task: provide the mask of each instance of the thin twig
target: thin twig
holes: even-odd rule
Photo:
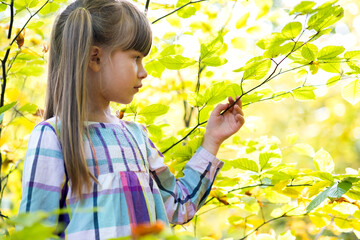
[[[33,17],[37,15],[49,2],[51,0],[47,0],[34,14],[32,14],[20,30],[15,37],[10,44],[10,47],[16,40],[16,39],[22,32],[26,27]]]
[[[198,2],[208,1],[206,0],[200,0],[196,1],[192,1],[187,3],[182,6],[181,6],[178,8],[177,8],[171,12],[153,21],[152,24],[154,24],[162,19],[166,18],[167,16],[171,15],[176,12],[187,6],[191,4],[200,3]]]
[[[147,0],[145,6],[145,14],[146,16],[149,8],[150,2],[150,0]]]

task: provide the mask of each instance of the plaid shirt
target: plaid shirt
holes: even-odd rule
[[[65,231],[60,235],[67,239],[85,240],[98,239],[105,239],[131,235],[131,231],[137,224],[162,221],[166,224],[173,223],[182,224],[192,219],[196,212],[205,201],[211,189],[212,184],[223,163],[214,156],[201,147],[196,152],[183,169],[184,177],[177,180],[164,163],[163,157],[148,137],[146,129],[140,124],[120,120],[118,124],[102,123],[88,123],[91,141],[85,138],[84,143],[87,164],[89,169],[98,180],[99,184],[92,182],[92,191],[83,193],[83,201],[76,200],[70,189],[71,183],[67,177],[60,143],[55,130],[55,117],[37,125],[32,132],[29,140],[23,173],[23,192],[19,212],[30,212],[39,210],[50,211],[57,209],[65,208],[69,210],[68,214],[50,217],[49,221],[55,225],[61,223],[66,225]]]

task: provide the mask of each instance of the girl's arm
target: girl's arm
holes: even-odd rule
[[[30,136],[23,170],[22,191],[22,197],[19,212],[33,212],[41,210],[46,212],[50,212],[59,209],[62,201],[66,199],[61,199],[62,191],[66,190],[66,179],[61,148],[54,129],[48,122],[42,122],[34,128]],[[51,225],[56,225],[58,221],[58,217],[55,213],[47,219]]]
[[[192,158],[188,161],[183,170],[184,177],[176,179],[164,161],[162,154],[157,150],[151,141],[147,136],[148,157],[150,172],[158,187],[163,200],[168,218],[171,223],[178,224],[182,224],[191,220],[199,208],[203,205],[211,190],[212,185],[218,173],[224,163],[215,157],[221,143],[227,138],[236,132],[242,126],[244,122],[241,109],[241,103],[240,103],[221,116],[220,113],[230,105],[218,105],[210,116],[204,139],[202,146],[196,152]],[[229,99],[230,104],[235,100]]]

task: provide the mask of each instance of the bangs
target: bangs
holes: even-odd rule
[[[127,22],[127,29],[124,43],[123,50],[135,50],[141,53],[145,56],[149,54],[152,44],[152,33],[150,24],[145,15],[138,10],[127,8],[130,19]]]

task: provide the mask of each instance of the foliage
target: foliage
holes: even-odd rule
[[[318,103],[317,90],[340,88],[342,97],[353,105],[360,101],[359,81],[360,67],[358,63],[360,51],[349,50],[343,45],[324,44],[323,39],[333,36],[334,27],[344,16],[344,9],[336,0],[318,4],[313,1],[302,1],[286,11],[291,20],[285,24],[277,22],[268,15],[277,8],[272,1],[200,1],[178,0],[175,4],[146,1],[148,17],[153,24],[154,32],[154,44],[145,66],[151,80],[145,90],[128,106],[113,105],[114,111],[119,110],[120,117],[137,121],[146,125],[153,140],[165,156],[165,160],[175,174],[181,177],[181,169],[201,143],[207,120],[213,107],[230,96],[241,99],[247,112],[257,103],[278,102],[285,99],[298,101],[313,100]],[[166,231],[156,236],[145,236],[145,239],[170,239],[200,237],[207,239],[229,238],[240,239],[273,239],[318,238],[323,234],[336,237],[342,234],[349,236],[360,235],[360,171],[355,169],[339,170],[330,152],[321,148],[317,151],[308,143],[298,139],[298,134],[289,135],[286,139],[267,136],[242,136],[242,131],[224,144],[219,155],[225,164],[215,183],[208,199],[193,220],[184,226],[174,226],[176,235],[184,231],[184,237],[177,237]],[[46,30],[51,20],[50,15],[57,11],[65,1],[21,1],[7,0],[0,3],[0,56],[2,67],[2,90],[0,106],[1,134],[0,144],[1,150],[1,204],[7,198],[16,204],[5,209],[1,208],[1,214],[12,215],[16,212],[20,191],[20,171],[28,134],[40,119],[43,94],[44,67],[47,59]],[[53,230],[41,222],[49,216],[45,213],[38,213],[30,217],[26,216],[12,217],[1,224],[5,239],[23,239],[21,234],[39,230],[45,238],[50,237]],[[262,19],[271,19],[274,31],[265,36],[260,26]],[[252,39],[256,49],[250,54],[243,54],[251,41],[241,35],[256,36]],[[299,221],[312,226],[314,230],[304,233],[296,225]],[[313,161],[312,165],[302,164],[304,157]],[[22,230],[14,231],[14,224],[23,225]],[[204,228],[210,224],[215,228],[204,232]],[[276,104],[278,109],[286,105],[283,101]],[[26,23],[17,27],[16,19]],[[255,6],[258,11],[250,11]],[[235,55],[242,56],[240,61]],[[297,155],[288,155],[289,151]],[[40,88],[39,93],[33,91]]]

